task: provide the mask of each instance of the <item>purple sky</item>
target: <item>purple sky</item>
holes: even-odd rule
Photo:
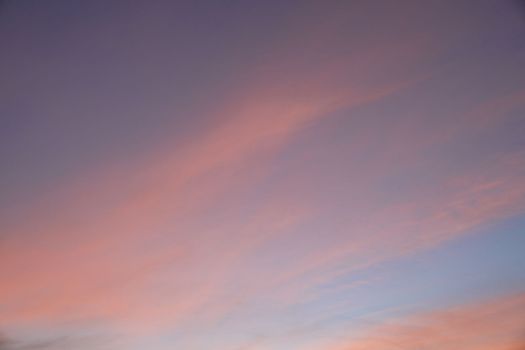
[[[8,341],[0,349],[38,349],[350,350],[518,350],[525,346],[525,116],[525,7],[518,1],[477,0],[327,1],[250,1],[8,0],[0,3],[0,158],[2,162],[0,209],[0,332]]]

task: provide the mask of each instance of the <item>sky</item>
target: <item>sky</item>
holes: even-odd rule
[[[525,13],[524,2],[507,0],[322,0],[210,1],[128,0],[9,0],[0,2],[0,282],[0,349],[205,350],[525,350]]]

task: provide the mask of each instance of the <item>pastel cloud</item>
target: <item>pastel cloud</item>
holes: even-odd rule
[[[156,146],[118,166],[103,164],[24,208],[23,212],[2,227],[0,254],[0,327],[59,327],[68,321],[90,324],[100,322],[129,335],[163,331],[168,328],[191,328],[202,336],[222,320],[253,311],[254,306],[271,303],[277,319],[291,307],[327,298],[322,286],[439,245],[525,212],[525,154],[516,149],[488,152],[486,160],[463,163],[449,148],[478,140],[482,136],[506,125],[510,114],[523,107],[523,90],[476,102],[466,111],[460,109],[440,120],[415,114],[406,116],[393,108],[413,99],[434,77],[420,68],[435,59],[443,45],[443,34],[420,36],[408,29],[397,41],[360,39],[354,52],[341,52],[335,48],[341,39],[333,39],[345,24],[345,15],[332,23],[312,23],[299,16],[297,24],[268,57],[254,63],[223,100],[204,111],[207,124],[183,143],[161,140]],[[457,333],[446,328],[463,315],[509,317],[513,320],[495,333],[506,337],[517,332],[518,316],[511,311],[523,308],[521,297],[458,311],[415,318],[440,345],[443,340],[440,334],[452,332],[454,342],[460,337],[459,330],[468,335],[464,343],[473,346],[475,334],[459,323]],[[335,119],[348,131],[343,149],[316,149],[315,145],[303,146],[301,158],[319,160],[303,155],[318,152],[323,156],[335,152],[341,165],[330,169],[282,161],[300,138],[309,138]],[[416,347],[423,334],[387,327],[388,338]],[[355,281],[335,286],[343,290],[372,283],[377,276],[366,275]],[[350,174],[347,179],[338,178],[342,192],[325,194],[336,173]],[[383,346],[373,336],[355,345],[363,349]],[[264,349],[265,342],[254,341],[244,348]],[[481,332],[490,328],[488,323],[477,322],[474,329]],[[329,316],[336,313],[338,305],[327,305]],[[395,179],[402,185],[389,186],[390,179]],[[513,345],[494,341],[493,347]],[[275,175],[283,167],[287,175]],[[435,174],[422,173],[426,166]],[[324,144],[332,145],[325,134]]]
[[[83,179],[77,184],[58,190],[58,194],[42,200],[31,213],[33,220],[9,226],[2,250],[2,273],[11,283],[1,285],[0,296],[9,302],[2,315],[3,324],[64,317],[109,318],[124,316],[143,320],[152,317],[177,318],[179,314],[188,314],[211,297],[222,282],[222,275],[242,256],[270,232],[277,235],[280,227],[295,216],[294,201],[278,200],[286,204],[283,211],[280,203],[268,203],[259,218],[247,228],[242,224],[234,246],[225,247],[231,257],[216,266],[211,275],[201,277],[208,282],[201,286],[202,292],[186,291],[169,308],[143,305],[139,300],[145,297],[140,290],[146,288],[157,268],[194,266],[197,271],[212,261],[195,261],[187,255],[201,254],[187,250],[207,251],[218,242],[205,236],[197,239],[199,247],[187,248],[199,233],[183,232],[189,229],[176,221],[200,220],[199,215],[218,200],[257,180],[259,174],[243,170],[243,163],[251,163],[283,144],[306,125],[339,109],[351,107],[376,100],[405,86],[405,82],[378,86],[361,91],[327,81],[320,83],[316,77],[294,83],[308,87],[302,91],[294,88],[283,90],[278,83],[284,79],[276,76],[276,81],[244,87],[232,97],[233,103],[226,102],[219,113],[221,122],[180,149],[173,150],[169,143],[143,161],[119,169],[97,170],[91,176],[95,181],[86,184]],[[143,241],[152,242],[152,253],[144,252]],[[165,237],[172,242],[168,248],[158,245]],[[222,260],[224,256],[211,255],[214,262]]]
[[[272,128],[259,126],[251,130],[234,123],[211,133],[181,157],[149,168],[155,170],[152,182],[146,181],[137,193],[112,210],[109,215],[96,216],[89,228],[62,222],[39,223],[33,230],[44,233],[45,241],[37,240],[28,244],[23,237],[32,231],[25,232],[20,242],[15,235],[2,248],[3,273],[11,282],[0,289],[2,298],[9,301],[4,308],[1,321],[6,325],[26,324],[74,319],[104,319],[129,329],[158,329],[164,325],[190,321],[197,312],[201,320],[219,318],[238,308],[239,298],[227,295],[234,280],[247,272],[241,267],[261,246],[286,234],[296,237],[294,229],[318,210],[313,203],[307,204],[296,199],[278,196],[257,210],[254,217],[246,223],[225,224],[210,231],[191,231],[191,225],[178,227],[172,220],[177,217],[203,219],[202,213],[243,181],[251,185],[260,175],[243,179],[237,174],[230,179],[228,170],[225,177],[208,178],[206,174],[250,158],[275,135],[274,141],[289,136],[306,120],[312,118],[308,112]],[[344,273],[350,273],[436,245],[445,240],[469,233],[475,228],[521,211],[524,205],[525,191],[521,178],[524,162],[521,154],[498,160],[497,166],[482,173],[464,173],[461,177],[448,179],[439,196],[418,198],[414,201],[383,208],[371,214],[372,219],[346,227],[351,236],[343,235],[334,244],[318,251],[307,251],[279,271],[262,268],[256,281],[247,281],[241,301],[255,300],[262,295],[272,296],[284,306],[306,299],[323,297],[314,293],[316,287]],[[169,306],[156,304],[151,289],[159,283],[162,287],[161,300],[170,294]],[[239,149],[227,143],[237,133],[251,137],[241,139]],[[170,172],[170,163],[184,165],[185,172]],[[177,276],[178,282],[165,284],[163,276]],[[170,222],[169,233],[158,235],[154,231],[161,230]],[[119,185],[112,183],[96,194],[103,199],[105,190]],[[144,251],[143,242],[152,243],[151,251]],[[215,149],[219,150],[217,158],[207,156]],[[164,240],[171,244],[164,246],[155,242]],[[194,185],[190,182],[200,177],[204,179]],[[183,203],[177,203],[178,194],[184,197]],[[125,238],[126,245],[117,244]]]
[[[525,299],[523,295],[510,295],[498,299],[478,302],[463,306],[411,315],[403,319],[393,320],[384,325],[368,331],[362,336],[343,344],[327,348],[336,350],[353,349],[361,350],[402,349],[413,350],[424,348],[445,350],[450,349],[489,350],[487,349],[508,350],[522,349],[525,345],[523,337],[524,323]]]

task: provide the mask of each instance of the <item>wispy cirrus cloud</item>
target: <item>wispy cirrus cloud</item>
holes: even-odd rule
[[[143,319],[169,314],[168,318],[177,318],[206,303],[224,281],[220,277],[266,237],[278,234],[281,226],[294,217],[301,205],[286,202],[284,211],[281,203],[269,202],[253,223],[241,224],[225,235],[228,225],[215,229],[231,243],[224,247],[226,254],[211,250],[211,259],[220,263],[204,276],[199,276],[199,270],[206,264],[216,264],[199,255],[212,249],[215,244],[222,245],[212,233],[203,233],[190,229],[195,222],[206,218],[203,213],[259,176],[252,165],[247,171],[245,164],[252,164],[283,145],[305,126],[341,108],[349,108],[374,101],[406,87],[406,82],[373,86],[365,89],[350,87],[333,80],[333,76],[321,78],[308,76],[304,78],[293,77],[293,87],[281,84],[288,77],[276,76],[274,81],[265,76],[262,85],[253,80],[249,86],[244,86],[219,108],[220,122],[201,135],[197,135],[182,148],[172,149],[169,142],[146,158],[121,169],[95,170],[94,182],[81,181],[58,191],[61,196],[50,196],[30,214],[33,219],[13,224],[7,229],[2,247],[2,272],[10,282],[1,286],[0,293],[7,302],[1,317],[3,324],[53,318],[130,318]],[[168,308],[149,304],[147,294],[138,291],[149,285],[157,270],[174,267],[175,271],[189,267],[199,278],[201,291],[197,292],[192,288],[182,293]],[[169,246],[162,246],[161,241],[169,242]],[[367,69],[376,67],[379,61]]]
[[[515,122],[513,114],[523,106],[523,92],[518,90],[489,99],[472,98],[458,107],[442,90],[430,90],[433,100],[420,94],[442,74],[441,69],[427,69],[437,62],[451,32],[465,24],[454,17],[450,27],[435,30],[427,24],[416,31],[404,21],[387,21],[387,27],[396,30],[359,36],[342,34],[360,27],[347,19],[349,9],[333,5],[313,7],[296,17],[289,31],[242,72],[223,99],[209,108],[202,108],[204,125],[181,142],[162,140],[140,155],[132,154],[118,165],[101,164],[30,204],[3,225],[0,249],[0,326],[16,328],[59,328],[65,324],[102,324],[125,335],[159,333],[169,329],[183,330],[199,339],[228,321],[241,328],[250,320],[270,318],[278,325],[280,317],[310,304],[323,304],[309,315],[311,328],[322,328],[316,318],[334,318],[342,308],[353,308],[351,300],[331,300],[334,291],[341,293],[357,288],[371,288],[380,277],[371,270],[486,228],[495,223],[525,212],[525,155],[515,147],[488,148],[483,159],[469,149],[469,143],[482,148],[480,139]],[[248,342],[243,348],[266,349],[270,335]],[[443,11],[437,1],[417,21],[435,21],[433,11]],[[425,321],[429,329],[445,327],[437,316]],[[419,333],[406,333],[408,346],[416,346]],[[319,10],[333,20],[315,21],[310,17]],[[503,301],[493,313],[497,315],[509,306]],[[368,339],[356,346],[380,346]],[[350,38],[354,43],[352,51],[343,49]],[[385,14],[374,19],[380,24]],[[423,107],[410,110],[412,103]]]
[[[425,348],[434,349],[453,349],[462,348],[476,350],[486,350],[490,349],[505,350],[522,349],[525,345],[523,338],[525,302],[523,295],[508,295],[492,300],[480,301],[467,305],[440,310],[436,310],[410,315],[404,318],[390,321],[385,324],[364,332],[363,336],[326,348],[340,350],[347,349],[370,350],[393,349],[404,349],[408,350]]]

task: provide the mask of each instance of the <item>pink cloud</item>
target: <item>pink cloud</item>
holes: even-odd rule
[[[219,107],[208,112],[215,122],[178,149],[168,140],[147,155],[118,167],[102,167],[45,198],[27,213],[30,220],[10,224],[0,250],[0,297],[3,301],[0,325],[49,324],[71,320],[105,320],[125,329],[146,330],[191,321],[197,313],[202,320],[214,320],[236,308],[239,302],[267,294],[286,306],[311,296],[311,289],[340,274],[362,269],[427,248],[523,210],[525,189],[520,176],[524,162],[520,154],[511,160],[498,160],[497,170],[479,175],[468,171],[460,177],[448,177],[443,191],[430,198],[419,197],[392,205],[375,207],[367,218],[348,224],[337,238],[318,249],[300,251],[299,257],[276,270],[260,268],[254,277],[249,260],[265,245],[287,236],[300,242],[300,234],[293,230],[321,211],[313,197],[290,194],[286,189],[296,179],[287,179],[282,194],[274,194],[256,207],[252,218],[238,217],[210,228],[206,211],[232,205],[229,201],[264,179],[273,156],[300,132],[338,111],[351,111],[354,107],[380,101],[417,83],[422,75],[410,73],[406,79],[386,75],[376,78],[377,70],[406,69],[428,54],[426,45],[419,41],[412,45],[411,36],[394,43],[346,55],[334,54],[312,72],[307,69],[290,70],[300,58],[302,45],[322,46],[334,29],[327,26],[312,38],[301,32],[305,37],[296,49],[287,44],[277,51],[278,60],[262,61]],[[417,125],[414,129],[399,128],[384,138],[385,152],[372,161],[374,170],[356,191],[361,196],[349,204],[349,211],[365,200],[377,177],[422,158],[421,150],[443,141],[445,132],[438,135]],[[351,152],[361,152],[363,146],[378,142],[364,132],[354,142],[356,146]],[[228,294],[239,284],[242,296]],[[401,162],[391,155],[397,152],[407,157]],[[239,276],[247,276],[247,280],[238,282]],[[520,98],[510,98],[510,106]]]
[[[342,350],[348,349],[365,350],[399,349],[414,350],[423,348],[444,350],[453,349],[486,350],[490,349],[505,350],[521,349],[525,344],[523,337],[523,331],[525,308],[525,297],[521,295],[512,295],[498,299],[464,305],[453,308],[412,315],[405,318],[391,321],[383,325],[367,331],[361,336],[325,348],[325,349]]]

